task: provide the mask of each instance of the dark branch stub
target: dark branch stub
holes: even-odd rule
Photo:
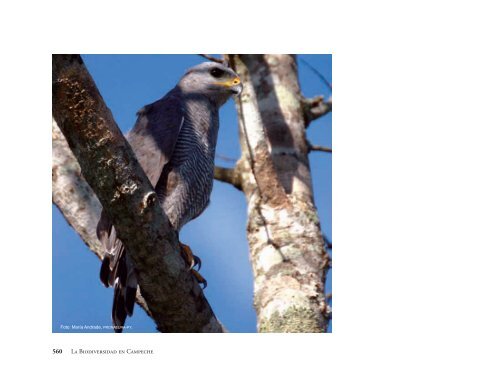
[[[224,63],[224,60],[219,58],[214,57],[209,55],[203,54],[197,54],[200,56],[210,61],[211,61],[222,64]]]
[[[332,248],[332,243],[329,239],[325,234],[323,234],[323,238],[325,243],[325,246],[326,248],[331,250]]]
[[[302,98],[301,100],[305,123],[306,123],[306,127],[314,120],[319,118],[331,112],[332,110],[332,101],[330,97],[326,102],[323,96],[318,96],[311,98]]]

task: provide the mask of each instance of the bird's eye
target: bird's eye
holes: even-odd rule
[[[210,72],[211,75],[216,78],[221,78],[224,73],[224,71],[218,68],[213,68]]]

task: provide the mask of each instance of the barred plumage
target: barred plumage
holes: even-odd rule
[[[209,198],[213,184],[215,145],[218,128],[218,111],[208,104],[197,102],[195,112],[192,107],[187,109],[185,122],[179,134],[173,155],[169,163],[182,182],[175,185],[174,190],[168,192],[162,204],[174,228],[178,230],[189,221],[201,214],[208,204]],[[210,122],[200,120],[199,117],[210,116]]]

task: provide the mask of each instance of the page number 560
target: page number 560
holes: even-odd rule
[[[53,349],[53,354],[60,354],[62,353],[62,349]]]

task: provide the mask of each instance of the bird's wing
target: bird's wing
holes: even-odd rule
[[[137,113],[138,117],[135,126],[126,136],[141,166],[154,188],[157,185],[163,170],[172,156],[179,133],[184,123],[183,109],[179,100],[174,96],[168,96],[144,107]],[[115,290],[112,315],[114,325],[118,327],[117,332],[121,332],[120,326],[123,326],[127,315],[132,315],[137,286],[137,280],[131,259],[127,257],[123,244],[117,236],[116,230],[103,210],[96,231],[98,237],[105,249],[105,255],[101,265],[100,278],[105,286],[113,285]]]
[[[144,107],[138,113],[138,118],[134,127],[127,136],[127,138],[141,166],[144,170],[152,185],[155,187],[161,175],[163,168],[168,162],[172,156],[179,133],[184,123],[183,109],[179,100],[173,96],[168,96]]]
[[[126,136],[140,164],[154,188],[155,187],[165,166],[172,156],[178,136],[184,122],[183,109],[180,101],[176,96],[169,95],[151,104],[147,105],[138,111],[138,117],[135,126]],[[123,247],[121,246],[111,223],[103,211],[97,227],[97,236],[110,256],[110,269],[113,270],[123,251]]]

